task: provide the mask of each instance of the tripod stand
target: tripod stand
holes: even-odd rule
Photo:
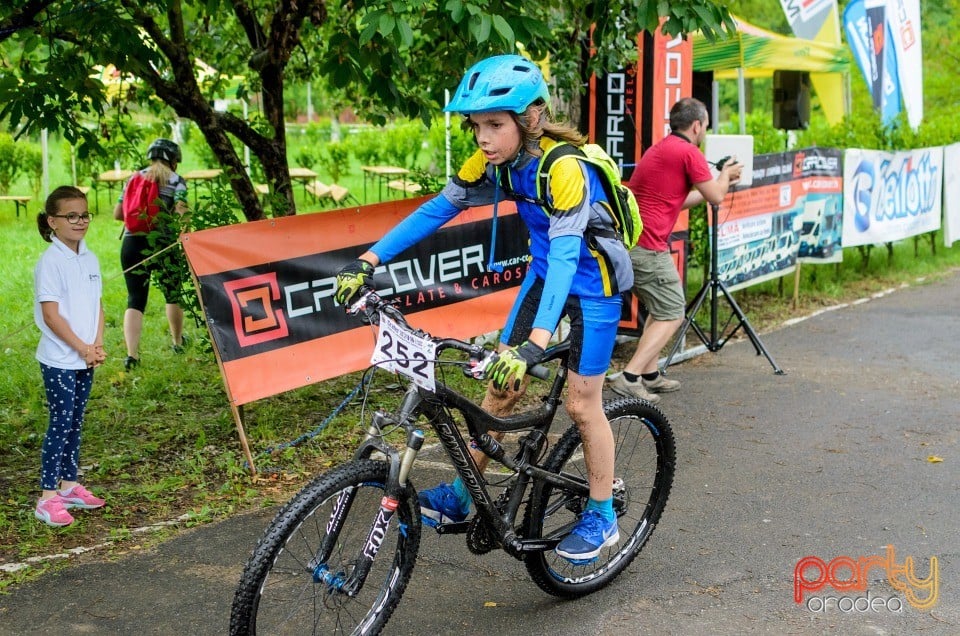
[[[682,344],[683,336],[691,327],[710,352],[719,351],[741,326],[751,341],[758,355],[764,355],[773,367],[776,374],[783,376],[784,372],[775,362],[750,324],[746,316],[733,298],[723,282],[719,279],[718,266],[718,250],[719,204],[710,204],[712,215],[711,250],[711,258],[709,278],[705,281],[692,302],[688,306],[685,318],[679,329],[673,346],[664,364],[664,368],[668,367]],[[732,309],[732,313],[725,327],[736,317],[739,321],[737,325],[724,339],[718,329],[718,292],[722,294]],[[696,315],[709,295],[710,301],[710,332],[709,337],[696,321]]]

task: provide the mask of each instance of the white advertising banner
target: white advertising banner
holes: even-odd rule
[[[941,147],[894,152],[854,149],[846,150],[844,162],[844,208],[842,228],[842,246],[847,247],[890,242],[937,230],[941,227],[944,153]]]
[[[949,248],[955,241],[960,240],[960,142],[944,147],[944,180],[943,203],[943,213],[944,243]]]
[[[924,108],[923,97],[923,80],[920,11],[920,0],[888,0],[885,14],[897,59],[897,72],[900,84],[901,96],[910,126],[915,130],[922,121]]]

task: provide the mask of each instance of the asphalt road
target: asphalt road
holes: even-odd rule
[[[623,575],[604,590],[578,601],[558,601],[541,592],[527,577],[522,564],[499,552],[480,557],[468,553],[461,538],[425,535],[413,579],[386,632],[390,634],[662,634],[960,634],[960,572],[958,566],[960,342],[955,333],[960,307],[960,274],[941,282],[914,285],[869,301],[830,311],[761,336],[765,345],[787,374],[779,377],[745,339],[671,368],[671,376],[684,381],[682,392],[665,396],[662,405],[674,427],[678,450],[678,472],[664,516],[644,551]],[[220,634],[226,631],[232,594],[244,561],[273,511],[265,510],[189,530],[154,550],[108,562],[86,562],[21,586],[0,598],[0,634]],[[802,604],[794,602],[794,570],[799,560],[810,555],[837,566],[836,557],[878,557],[863,573],[865,591],[839,592],[830,587],[806,593]],[[916,595],[894,588],[888,578],[903,582],[905,557],[912,557]],[[909,603],[931,598],[932,557],[937,558],[936,603],[921,610]],[[856,578],[850,566],[834,569],[835,579]],[[417,484],[431,485],[440,474],[420,474]],[[804,578],[813,580],[817,571],[807,569]],[[891,566],[886,545],[895,550]]]

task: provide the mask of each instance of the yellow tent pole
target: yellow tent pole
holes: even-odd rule
[[[745,92],[745,86],[744,67],[741,65],[738,69],[738,101],[739,127],[741,135],[746,134],[746,124],[745,119],[746,115]]]

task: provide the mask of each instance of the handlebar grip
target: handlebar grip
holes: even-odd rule
[[[541,380],[545,380],[549,379],[550,375],[550,371],[549,367],[541,364],[537,364],[527,369],[526,373]]]

